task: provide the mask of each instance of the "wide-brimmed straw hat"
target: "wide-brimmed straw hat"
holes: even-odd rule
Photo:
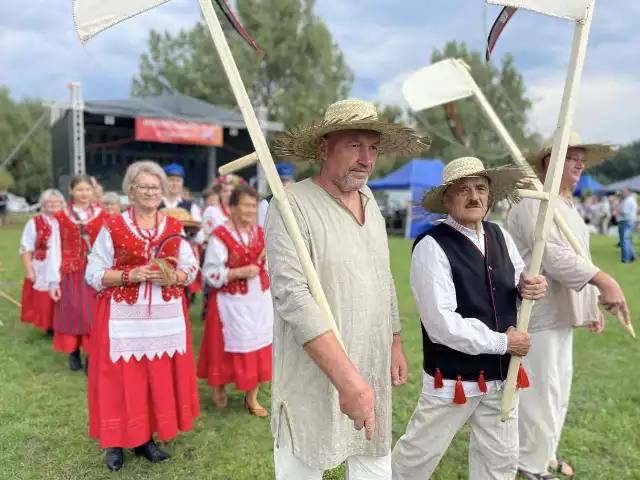
[[[475,177],[486,177],[489,182],[489,198],[490,204],[507,198],[513,203],[517,203],[520,199],[516,189],[529,187],[531,181],[525,169],[514,165],[510,165],[487,169],[483,165],[482,161],[474,157],[463,157],[452,161],[446,165],[443,171],[443,183],[424,193],[422,206],[427,212],[436,213],[447,213],[444,203],[444,195],[447,188],[464,178]]]
[[[613,146],[604,144],[589,144],[583,143],[579,134],[573,131],[570,135],[568,148],[582,148],[585,152],[584,164],[586,169],[599,165],[613,156],[616,152]],[[554,136],[546,140],[539,152],[528,155],[526,159],[538,176],[542,177],[544,173],[544,167],[543,162],[545,157],[551,154],[554,141]]]
[[[320,144],[323,137],[332,132],[347,130],[368,130],[377,132],[381,134],[379,154],[386,154],[392,153],[404,156],[410,156],[422,153],[429,149],[432,140],[428,137],[420,137],[413,129],[401,124],[390,123],[379,120],[375,105],[358,99],[350,99],[335,102],[327,108],[323,119],[312,124],[295,127],[284,133],[275,141],[274,151],[278,156],[299,159],[317,160]]]
[[[183,208],[178,207],[176,208],[167,208],[161,209],[161,212],[166,215],[174,218],[178,220],[182,223],[183,228],[188,229],[201,229],[201,223],[193,219],[193,218],[190,212]]]

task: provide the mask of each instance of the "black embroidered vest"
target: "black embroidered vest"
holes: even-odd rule
[[[177,208],[182,208],[186,210],[190,213],[191,213],[191,209],[193,204],[193,201],[184,199],[180,199],[182,200],[178,203]],[[164,199],[163,199],[160,204],[158,208],[161,209],[166,208],[166,205]]]
[[[483,322],[489,329],[503,333],[511,326],[515,327],[517,322],[517,295],[515,283],[515,271],[509,255],[503,233],[497,225],[489,222],[483,222],[485,237],[485,257],[480,251],[466,236],[452,227],[444,223],[436,225],[416,239],[413,248],[427,235],[432,237],[444,251],[450,263],[457,302],[456,312],[464,318],[476,318]],[[460,376],[462,380],[477,381],[482,370],[486,381],[506,379],[510,357],[509,353],[501,356],[491,354],[469,355],[431,341],[421,322],[424,355],[423,368],[430,375],[434,377],[438,368],[444,379],[456,380]]]

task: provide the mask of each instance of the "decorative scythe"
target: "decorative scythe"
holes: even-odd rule
[[[530,179],[535,190],[520,190],[518,194],[522,197],[545,200],[549,197],[543,191],[543,186],[538,178],[482,91],[474,80],[470,72],[471,68],[461,59],[453,59],[449,58],[428,66],[410,75],[403,86],[403,94],[411,109],[415,111],[424,110],[449,102],[473,96],[487,118],[510,152],[511,156],[515,162],[526,169],[530,174]],[[590,261],[587,253],[568,226],[561,214],[556,210],[554,214],[554,221],[575,252],[584,258]],[[636,336],[631,324],[626,323],[623,316],[620,312],[616,317],[621,325],[635,340]],[[596,299],[596,309],[600,308]]]
[[[329,327],[344,350],[344,346],[340,334],[293,213],[264,136],[228,44],[211,0],[198,0],[200,7],[227,76],[263,169],[269,186],[275,197],[287,231],[291,239],[306,277],[310,292],[325,316]],[[75,26],[81,41],[85,42],[97,34],[134,16],[166,3],[171,0],[74,0],[73,6]]]
[[[554,217],[555,207],[560,185],[576,103],[575,93],[580,83],[593,15],[595,0],[568,0],[564,2],[558,2],[547,0],[518,0],[517,5],[501,0],[486,0],[487,3],[524,8],[545,14],[573,20],[576,24],[568,71],[558,119],[558,123],[547,174],[544,184],[544,192],[548,198],[542,198],[535,229],[535,238],[531,261],[528,270],[528,275],[537,275],[540,269],[545,246]],[[517,385],[517,378],[522,358],[512,354],[502,403],[502,420],[506,421],[513,410]],[[522,332],[527,331],[534,301],[524,299],[518,317],[517,329]]]

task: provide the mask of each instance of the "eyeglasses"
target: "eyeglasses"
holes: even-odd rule
[[[565,161],[567,161],[577,163],[583,163],[584,165],[584,158],[580,157],[578,157],[566,156]]]
[[[152,185],[153,186],[147,185],[133,185],[134,188],[139,192],[153,195],[157,195],[161,194],[162,190],[160,186]]]

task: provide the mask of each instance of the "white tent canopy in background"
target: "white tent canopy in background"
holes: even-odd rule
[[[525,9],[551,16],[582,22],[586,19],[588,9],[590,4],[590,0],[498,0],[486,0],[486,4],[500,5]]]
[[[417,111],[430,109],[436,106],[459,100],[474,95],[474,85],[459,70],[458,60],[449,58],[428,66],[410,75],[406,80],[402,88],[403,96],[413,111]]]

